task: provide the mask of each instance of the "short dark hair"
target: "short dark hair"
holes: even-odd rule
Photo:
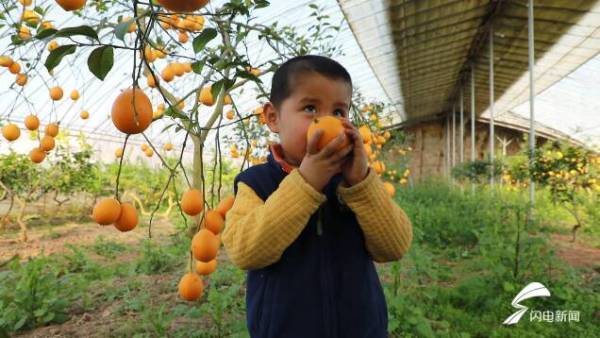
[[[305,55],[292,58],[283,63],[275,72],[273,76],[270,95],[270,100],[275,107],[279,108],[284,100],[292,94],[291,85],[295,77],[301,74],[311,72],[315,72],[326,77],[337,80],[346,81],[352,89],[352,81],[349,73],[341,64],[330,58],[316,55]]]

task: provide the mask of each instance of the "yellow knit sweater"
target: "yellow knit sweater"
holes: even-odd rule
[[[238,182],[238,189],[234,204],[227,214],[226,225],[221,237],[229,257],[236,265],[245,270],[258,269],[272,264],[278,261],[287,247],[297,238],[308,223],[310,217],[326,199],[325,195],[317,191],[304,180],[296,168],[282,180],[278,188],[264,201],[248,186],[242,182]],[[406,253],[412,240],[412,225],[404,212],[389,196],[378,176],[371,169],[366,178],[356,185],[346,188],[339,185],[336,191],[340,197],[354,213],[364,234],[366,247],[375,262],[385,262],[398,260]]]

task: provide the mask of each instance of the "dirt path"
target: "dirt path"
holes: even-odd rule
[[[557,255],[570,265],[577,268],[588,268],[600,273],[600,249],[586,245],[579,237],[575,242],[571,242],[572,237],[569,235],[551,234],[552,242],[554,243]]]
[[[122,233],[111,226],[101,226],[95,223],[68,223],[68,224],[43,228],[31,228],[29,234],[29,240],[26,242],[21,242],[17,236],[13,236],[0,233],[0,262],[4,261],[12,257],[16,254],[23,260],[43,254],[48,255],[54,253],[59,253],[69,251],[63,246],[66,244],[83,245],[91,245],[101,236],[108,240],[112,240],[123,244],[132,243],[130,244],[138,243],[140,239],[148,237],[148,227],[138,227],[130,232]],[[166,237],[170,234],[175,232],[174,227],[168,221],[162,220],[153,221],[153,238],[157,238]]]

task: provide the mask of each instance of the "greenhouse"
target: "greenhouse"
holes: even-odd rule
[[[596,337],[600,335],[600,3],[596,0],[268,0],[0,0],[0,337]]]

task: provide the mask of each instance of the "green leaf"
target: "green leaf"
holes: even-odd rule
[[[198,53],[203,50],[206,45],[213,39],[217,36],[217,31],[212,28],[208,28],[204,30],[193,40],[193,48],[195,53]]]
[[[215,100],[216,100],[219,94],[225,83],[224,84],[224,79],[221,79],[213,84],[211,87],[211,94],[214,99]]]
[[[68,27],[60,30],[56,33],[56,37],[67,37],[71,36],[80,35],[87,36],[91,38],[99,41],[96,31],[92,28],[88,26],[82,25],[84,26]]]
[[[114,62],[114,54],[113,47],[109,46],[102,46],[92,51],[88,59],[88,66],[90,70],[98,79],[103,80],[106,76],[108,72],[112,69]]]
[[[131,19],[126,21],[121,22],[116,26],[115,31],[115,35],[119,40],[124,41],[124,37],[128,30],[130,26],[135,20],[135,17]]]
[[[205,62],[206,61],[202,60],[200,61],[199,61],[192,63],[192,70],[197,74],[201,74],[204,66]]]
[[[51,51],[46,60],[45,65],[48,71],[52,71],[55,67],[59,65],[62,59],[67,55],[73,54],[76,50],[76,45],[73,44],[61,46]]]
[[[39,31],[35,38],[39,40],[44,39],[53,35],[58,32],[56,29],[49,28],[47,29],[46,29]]]

